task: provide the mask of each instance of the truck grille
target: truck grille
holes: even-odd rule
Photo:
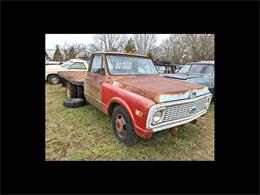
[[[206,106],[207,100],[208,102],[207,98],[203,98],[203,99],[197,101],[184,104],[177,105],[171,106],[166,107],[165,116],[164,114],[163,122],[166,122],[189,117],[194,115],[206,109],[205,104]],[[190,111],[194,108],[193,112]],[[195,108],[197,109],[194,109]]]

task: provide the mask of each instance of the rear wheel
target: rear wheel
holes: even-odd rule
[[[136,137],[131,119],[128,114],[124,109],[123,107],[119,106],[118,106],[113,110],[112,117],[112,128],[115,135],[118,140],[122,143],[129,146],[134,144],[136,141]]]
[[[55,85],[60,83],[60,79],[58,75],[52,75],[48,76],[48,82],[51,84]]]
[[[69,99],[78,97],[77,96],[77,91],[76,86],[68,82],[66,84],[66,92],[68,100]]]

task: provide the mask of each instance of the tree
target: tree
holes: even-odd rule
[[[78,54],[83,51],[86,50],[86,46],[83,44],[71,44],[65,43],[63,47],[65,58],[65,60],[69,60],[77,57]]]
[[[185,35],[183,41],[187,48],[187,52],[188,52],[191,58],[191,61],[210,60],[214,60],[214,34],[187,34],[189,35]]]
[[[53,56],[53,60],[56,61],[62,61],[63,59],[63,57],[60,51],[59,46],[60,45],[56,45],[56,49]]]
[[[202,35],[201,35],[199,40],[200,42],[200,48],[199,53],[201,60],[214,60],[214,34],[204,34]]]
[[[173,34],[160,45],[161,53],[161,57],[165,60],[171,61],[171,63],[176,64],[184,64],[188,62],[194,61],[209,60],[214,60],[214,35],[212,34]]]
[[[87,61],[91,58],[90,57],[87,53],[83,53],[85,54],[78,56],[78,58],[83,60]]]
[[[153,56],[153,61],[157,62],[161,60],[160,59],[162,56],[162,48],[159,46],[156,47],[151,50],[151,52]]]
[[[152,53],[153,52],[147,52],[146,55],[153,61],[154,61],[154,57]]]
[[[94,45],[95,45],[96,49],[97,48],[101,51],[107,50],[112,51],[118,51],[123,50],[125,42],[126,42],[126,36],[121,34],[98,34],[93,37],[95,41]]]
[[[87,48],[88,53],[91,54],[95,52],[97,52],[101,50],[96,46],[98,45],[93,44],[89,44]]]
[[[181,43],[181,37],[184,35],[178,34],[172,34],[168,39],[164,40],[160,46],[161,52],[161,60],[163,60],[168,61],[174,64],[177,64],[181,62],[182,61],[182,57],[183,51],[184,50]]]
[[[50,58],[46,50],[45,51],[45,59],[47,60],[51,59]]]
[[[156,39],[156,35],[154,34],[135,34],[133,37],[135,45],[137,49],[138,53],[142,54],[146,54],[145,53],[150,51],[155,47]]]
[[[127,43],[124,49],[125,52],[134,52],[132,53],[136,52],[136,49],[133,41],[131,37],[127,42]]]

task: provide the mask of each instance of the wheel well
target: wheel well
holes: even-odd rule
[[[59,77],[59,75],[57,74],[50,74],[47,76],[47,80],[50,76],[53,76],[54,75]]]
[[[112,115],[114,108],[119,105],[122,106],[118,103],[116,102],[112,102],[114,103],[111,103],[108,110],[108,114],[111,115]]]

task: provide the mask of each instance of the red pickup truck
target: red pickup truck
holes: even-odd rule
[[[136,135],[145,138],[151,138],[154,133],[188,123],[193,121],[206,113],[211,101],[212,95],[206,86],[198,84],[181,81],[165,78],[159,75],[152,61],[146,55],[141,55],[117,52],[97,52],[92,55],[88,71],[86,72],[58,72],[61,78],[63,84],[66,88],[68,98],[84,98],[86,102],[91,104],[106,114],[112,116],[112,128],[118,140],[127,145],[132,145],[135,141]]]

